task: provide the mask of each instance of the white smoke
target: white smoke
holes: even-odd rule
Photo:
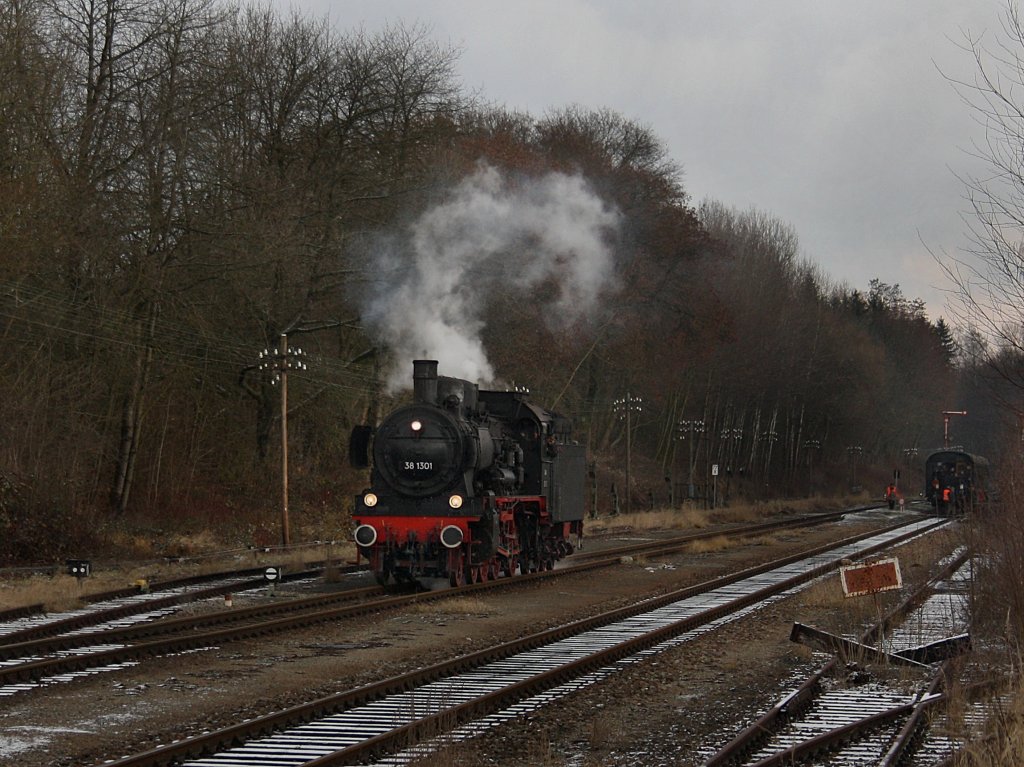
[[[566,324],[590,313],[612,274],[613,260],[609,241],[620,215],[592,192],[582,176],[551,173],[537,179],[510,181],[492,166],[482,165],[440,203],[421,214],[400,237],[390,239],[378,253],[385,281],[365,315],[392,351],[398,367],[389,377],[388,386],[393,390],[409,385],[412,358],[438,359],[440,373],[483,383],[493,382],[494,374],[482,344],[483,310],[488,296],[531,288],[551,279],[559,290],[548,315]]]

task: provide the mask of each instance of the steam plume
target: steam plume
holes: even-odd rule
[[[398,237],[389,238],[378,253],[384,279],[365,316],[390,347],[401,367],[389,376],[390,389],[408,385],[410,359],[426,357],[439,360],[441,373],[483,383],[493,382],[494,373],[481,342],[484,302],[497,291],[521,291],[553,277],[559,288],[551,314],[567,324],[589,313],[612,274],[613,259],[609,239],[619,220],[619,215],[594,194],[581,176],[550,173],[538,179],[512,183],[493,167],[484,165],[454,188],[444,201],[425,211]]]

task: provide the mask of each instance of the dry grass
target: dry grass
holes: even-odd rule
[[[658,509],[626,515],[608,516],[586,520],[585,527],[588,533],[599,533],[619,532],[624,530],[637,531],[668,530],[701,530],[712,524],[736,524],[762,521],[783,514],[799,514],[838,508],[849,503],[848,499],[828,499],[815,498],[790,501],[757,502],[750,504],[740,504],[709,510],[688,506],[678,509]]]
[[[654,511],[603,517],[585,520],[585,530],[589,533],[605,533],[618,532],[623,530],[642,531],[673,529],[688,529],[692,527],[704,527],[707,523],[701,520],[699,513],[694,510],[667,510],[663,509]]]
[[[167,568],[171,571],[164,577],[158,572],[163,568],[145,567],[124,568],[94,571],[91,577],[81,580],[61,572],[52,576],[36,575],[21,579],[0,582],[0,608],[10,608],[43,603],[47,612],[64,611],[83,606],[83,597],[112,590],[130,587],[165,577],[169,578],[200,574],[199,570],[183,570],[179,568]]]
[[[796,597],[799,605],[814,609],[827,608],[841,608],[846,602],[838,576],[830,575],[812,584],[798,593]]]
[[[44,604],[49,612],[69,610],[81,606],[81,596],[83,592],[83,584],[73,577],[64,574],[52,577],[36,576],[14,582],[0,583],[0,608],[4,609],[39,604]]]
[[[808,663],[815,659],[815,651],[809,646],[802,644],[794,644],[789,649],[790,654],[792,655],[794,659],[802,663]]]
[[[94,562],[91,576],[81,581],[62,572],[54,575],[37,575],[0,581],[0,610],[42,603],[48,612],[64,611],[82,606],[82,597],[112,590],[134,586],[138,584],[268,565],[282,566],[287,573],[306,569],[308,562],[315,561],[345,562],[354,557],[355,546],[347,543],[305,547],[286,556],[279,552],[258,550],[210,555],[172,561],[162,560],[154,562],[109,566]],[[203,536],[194,536],[179,542],[182,550],[192,545],[203,546],[207,539]],[[337,567],[327,568],[325,580],[338,577]]]
[[[694,541],[688,544],[688,550],[692,553],[697,554],[715,552],[724,550],[736,545],[735,541],[724,535],[719,535],[711,538]]]
[[[679,511],[676,518],[681,526],[698,530],[705,528],[710,524],[708,511],[692,508],[688,508]]]
[[[991,707],[985,733],[966,746],[953,762],[959,767],[991,767],[1024,764],[1024,588],[1024,497],[1024,461],[1015,443],[1005,453],[996,473],[999,480],[1001,503],[966,520],[965,544],[977,555],[972,588],[972,637],[1006,647],[1005,672],[1010,690],[1003,702]],[[956,728],[956,716],[951,719]]]
[[[722,508],[712,511],[709,517],[710,522],[714,524],[750,524],[764,521],[783,512],[782,508],[775,504],[763,503],[756,504],[731,506],[727,508]]]
[[[707,510],[689,506],[679,509],[659,509],[625,515],[609,516],[587,520],[585,526],[588,533],[592,534],[672,530],[685,531],[700,531],[712,525],[727,524],[731,525],[761,522],[774,517],[786,514],[803,514],[826,509],[834,509],[849,503],[848,499],[828,499],[815,498],[787,502],[779,501],[759,502]],[[723,535],[690,544],[689,551],[696,554],[720,551],[736,545],[740,542]],[[777,544],[777,539],[768,534],[752,539],[744,540],[748,544],[769,546]]]
[[[600,711],[592,716],[590,722],[590,745],[593,750],[600,752],[614,748],[622,742],[624,734],[620,723],[616,717],[607,712]]]
[[[1009,701],[994,699],[988,704],[987,724],[981,736],[969,741],[953,760],[954,767],[1001,767],[1024,764],[1024,691],[1019,687],[1019,678],[1015,689],[1008,694]],[[954,690],[946,725],[949,736],[958,738],[971,737],[963,721],[968,704]]]

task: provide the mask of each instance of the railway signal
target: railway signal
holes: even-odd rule
[[[283,576],[282,568],[274,566],[268,566],[265,570],[263,575],[264,579],[268,584],[270,589],[270,593],[274,595],[276,584]]]
[[[74,576],[80,580],[91,575],[91,560],[70,559],[65,562],[68,574]]]
[[[964,410],[962,411],[941,411],[944,419],[944,436],[943,445],[947,450],[950,446],[949,433],[949,424],[951,416],[956,415],[966,416],[968,411]]]

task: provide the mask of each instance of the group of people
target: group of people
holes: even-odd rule
[[[936,476],[932,480],[932,497],[937,507],[943,511],[954,510],[959,513],[965,510],[967,492],[963,482],[957,483],[942,482],[940,477]],[[898,505],[902,506],[904,501],[902,494],[893,482],[886,487],[884,496],[889,509],[893,509]]]
[[[932,478],[932,496],[937,508],[947,511],[952,509],[959,513],[964,512],[967,499],[965,483],[962,479],[958,482],[956,477],[945,478],[937,472]]]

